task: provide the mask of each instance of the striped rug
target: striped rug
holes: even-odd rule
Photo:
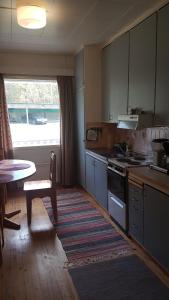
[[[44,204],[47,210],[49,216],[57,231],[57,234],[61,242],[67,256],[68,262],[68,266],[71,267],[108,260],[115,258],[133,254],[133,251],[131,247],[128,243],[116,230],[101,214],[92,204],[89,200],[89,196],[81,190],[75,189],[65,189],[58,193],[58,221],[55,223],[52,216],[52,211],[50,201],[47,197],[43,199]]]

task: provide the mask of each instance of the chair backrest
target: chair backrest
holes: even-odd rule
[[[56,185],[56,155],[52,150],[50,157],[50,169],[49,178],[52,182],[52,187],[55,187]]]

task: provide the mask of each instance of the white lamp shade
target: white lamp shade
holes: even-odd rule
[[[46,27],[46,11],[44,8],[36,6],[21,6],[17,8],[17,18],[18,24],[22,27],[32,29],[36,29],[43,28],[45,25]]]

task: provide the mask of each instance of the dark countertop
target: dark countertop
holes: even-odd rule
[[[129,169],[129,179],[132,179],[134,182],[134,179],[142,182],[153,187],[154,188],[168,195],[169,195],[169,175],[163,173],[156,170],[154,170],[149,167],[140,167],[134,168],[134,167]]]
[[[86,149],[86,153],[87,151],[90,155],[95,156],[95,155],[99,156],[103,159],[113,158],[118,157],[125,157],[123,156],[125,155],[120,152],[116,150],[105,148],[96,148],[98,149],[94,148],[96,149]]]
[[[108,158],[111,157],[111,152],[104,148],[105,149],[86,149],[86,153],[87,153],[95,158],[99,159],[105,162],[106,163],[108,162]]]
[[[113,155],[113,151],[109,149],[105,148],[100,148],[96,149],[96,148],[94,149],[86,149],[86,152],[93,154],[96,154],[106,158],[114,156]]]

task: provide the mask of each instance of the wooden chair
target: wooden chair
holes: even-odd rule
[[[53,151],[52,153],[51,151],[50,162],[50,169],[49,180],[44,180],[28,181],[24,183],[24,190],[26,193],[27,216],[28,225],[32,224],[31,223],[32,205],[32,199],[37,198],[42,198],[47,196],[50,197],[52,206],[54,219],[57,220],[57,208],[56,189],[56,156]]]

